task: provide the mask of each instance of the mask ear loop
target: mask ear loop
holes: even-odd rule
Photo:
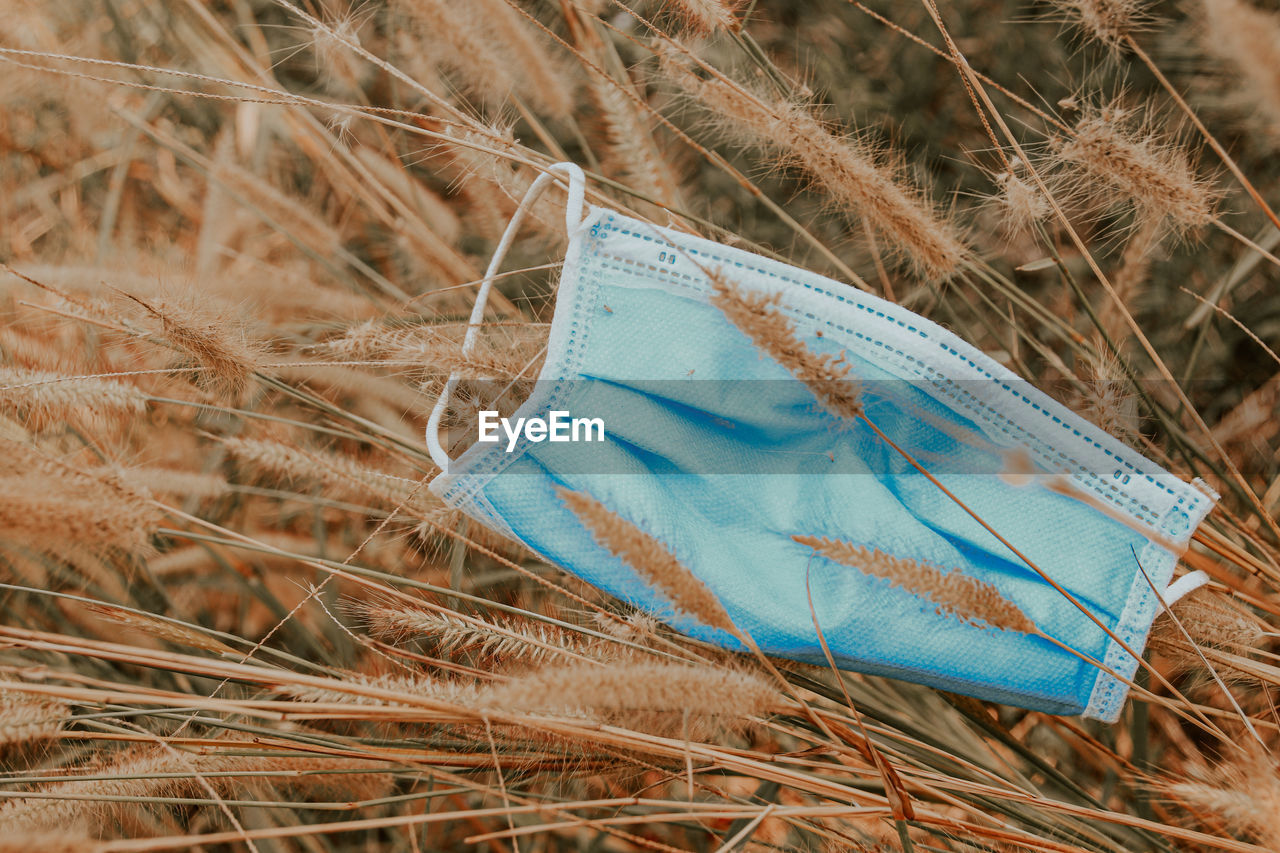
[[[565,212],[566,227],[571,238],[586,217],[585,200],[585,180],[582,170],[576,164],[564,162],[552,165],[537,178],[529,188],[509,222],[496,248],[477,292],[476,300],[471,313],[462,349],[463,357],[471,355],[475,349],[492,285],[525,216],[536,200],[557,175],[563,175],[568,187],[568,199]],[[449,377],[431,412],[425,432],[425,439],[432,461],[444,471],[452,460],[439,441],[440,424],[461,376],[458,371],[453,371]]]
[[[1209,583],[1211,579],[1203,570],[1195,570],[1183,576],[1169,585],[1161,596],[1161,602],[1165,609],[1169,609],[1175,603],[1192,592]]]

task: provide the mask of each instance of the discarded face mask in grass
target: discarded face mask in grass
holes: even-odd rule
[[[438,441],[441,420],[460,378],[452,376],[428,424],[427,442],[442,471],[429,487],[447,503],[571,572],[697,638],[739,649],[746,637],[770,654],[825,666],[824,641],[837,666],[1045,712],[1117,720],[1158,609],[1204,581],[1196,572],[1170,585],[1180,554],[1217,496],[1162,469],[1087,422],[936,324],[846,285],[772,260],[584,204],[583,176],[577,167],[561,163],[539,179],[507,229],[478,295],[466,346],[473,346],[493,279],[531,198],[558,175],[567,183],[569,241],[542,373],[515,416],[546,419],[555,411],[603,421],[604,442],[478,441],[454,460]],[[696,616],[657,586],[641,552],[656,547],[710,590],[731,622]],[[609,525],[628,524],[643,547],[630,547]]]

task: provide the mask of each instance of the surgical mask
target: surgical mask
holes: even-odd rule
[[[532,392],[510,420],[551,419],[553,411],[604,422],[604,441],[552,441],[531,430],[474,445],[452,460],[438,439],[441,421],[461,378],[452,375],[430,418],[426,439],[441,472],[429,488],[447,503],[572,573],[699,639],[739,649],[738,639],[680,613],[628,565],[603,547],[556,495],[559,488],[585,493],[662,543],[719,598],[735,624],[769,654],[825,666],[824,640],[839,668],[897,678],[1023,708],[1116,721],[1158,609],[1206,580],[1195,572],[1170,585],[1180,553],[1217,496],[1201,485],[1187,484],[1063,407],[955,335],[922,317],[844,284],[770,259],[585,204],[582,172],[562,163],[538,178],[504,234],[480,288],[464,346],[474,348],[493,281],[531,199],[556,178],[568,185],[568,240],[543,367]],[[884,435],[826,412],[806,385],[761,351],[711,301],[710,271],[732,281],[742,292],[778,295],[777,306],[813,352],[842,355],[861,388],[862,407]],[[825,557],[793,538],[825,539],[987,583],[1035,623],[1037,634],[960,620],[890,579]]]

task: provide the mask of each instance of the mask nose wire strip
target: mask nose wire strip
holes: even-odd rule
[[[566,228],[571,239],[585,217],[585,180],[582,170],[575,164],[566,162],[552,165],[537,178],[529,188],[509,222],[496,248],[477,292],[462,349],[463,357],[471,355],[475,348],[488,299],[494,280],[528,210],[553,179],[562,174],[567,181],[568,197],[565,212]],[[443,470],[452,459],[439,441],[440,423],[461,375],[455,370],[449,377],[431,412],[425,432],[425,439],[432,461]]]
[[[1210,582],[1211,578],[1203,570],[1195,570],[1183,576],[1168,586],[1161,597],[1163,606],[1167,609],[1182,598]]]

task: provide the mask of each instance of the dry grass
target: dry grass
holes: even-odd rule
[[[1123,0],[745,3],[697,0],[628,4],[455,0],[169,3],[158,0],[16,0],[0,33],[0,717],[0,851],[579,851],[1014,851],[1102,853],[1280,850],[1276,626],[1280,621],[1280,300],[1276,300],[1280,156],[1280,12],[1261,0],[1153,4]],[[512,248],[477,349],[461,351],[471,299],[499,234],[540,168],[566,158],[584,165],[595,203],[774,256],[884,296],[944,325],[1185,478],[1201,476],[1224,497],[1183,558],[1216,580],[1157,620],[1147,657],[1155,671],[1115,727],[990,705],[913,685],[729,652],[700,643],[574,579],[441,504],[423,485],[436,472],[421,439],[433,399],[451,373],[465,377],[449,427],[470,436],[476,405],[509,386],[497,407],[509,412],[528,392],[542,362],[565,237],[562,189],[546,193]],[[805,382],[833,416],[875,423],[849,362],[817,346],[775,295],[742,288],[728,269],[711,271],[715,303],[760,353]],[[801,536],[803,544],[977,629],[1036,633],[1032,619],[996,589],[950,570],[836,539]],[[722,603],[645,521],[578,491],[560,494],[592,538],[687,616],[738,635]],[[1012,456],[1008,480],[1034,480]]]

